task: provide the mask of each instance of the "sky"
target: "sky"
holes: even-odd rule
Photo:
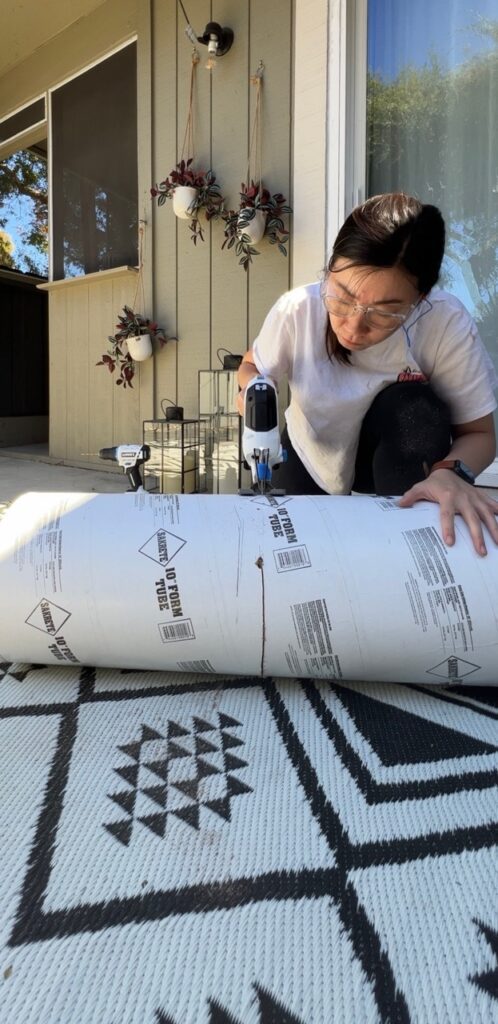
[[[407,63],[420,67],[429,61],[431,52],[436,53],[443,66],[455,67],[477,54],[490,49],[492,44],[470,29],[481,18],[498,21],[498,0],[415,0],[368,0],[368,64],[370,70],[381,74],[383,79],[393,79]]]

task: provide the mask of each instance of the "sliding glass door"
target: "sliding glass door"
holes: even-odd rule
[[[406,0],[368,0],[367,147],[367,195],[396,190],[407,191],[439,206],[446,220],[448,237],[442,285],[460,298],[479,323],[480,333],[498,369],[498,0],[437,0],[422,0],[415,4]]]

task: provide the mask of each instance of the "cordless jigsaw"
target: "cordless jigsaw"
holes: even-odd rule
[[[243,419],[242,448],[244,460],[251,472],[253,488],[240,490],[242,494],[285,494],[283,490],[274,489],[272,480],[273,470],[285,461],[287,453],[282,449],[278,421],[278,403],[276,386],[270,378],[259,375],[250,380],[245,390]]]

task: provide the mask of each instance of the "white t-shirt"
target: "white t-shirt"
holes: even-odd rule
[[[287,373],[292,398],[285,414],[289,436],[295,450],[315,482],[328,493],[349,493],[352,484],[361,423],[375,396],[388,385],[399,380],[429,380],[433,389],[450,408],[452,424],[465,424],[492,412],[498,406],[493,391],[498,382],[492,363],[479,336],[475,322],[457,297],[434,288],[400,328],[388,338],[366,350],[352,353],[349,365],[328,358],[325,345],[327,315],[320,296],[320,283],[300,287],[283,295],[271,309],[253,346],[253,360],[259,372],[278,381]]]

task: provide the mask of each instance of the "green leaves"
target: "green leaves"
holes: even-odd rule
[[[261,211],[266,214],[264,237],[268,238],[270,244],[276,244],[281,255],[288,256],[284,243],[288,243],[289,233],[285,227],[283,216],[290,215],[292,211],[282,193],[271,194],[260,182],[251,181],[248,185],[242,183],[240,194],[240,205],[238,210],[222,210],[220,215],[224,223],[224,234],[225,238],[221,249],[235,247],[236,254],[239,258],[239,264],[247,271],[253,257],[259,255],[259,251],[254,245],[251,238],[244,230],[254,218],[256,211]]]

